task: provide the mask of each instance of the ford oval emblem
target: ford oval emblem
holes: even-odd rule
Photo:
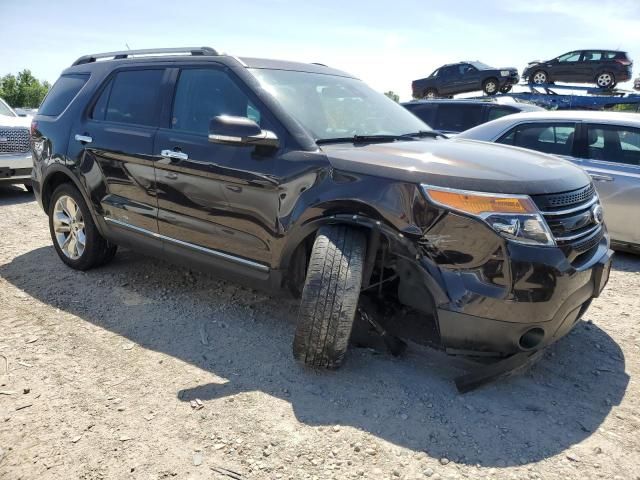
[[[592,209],[592,217],[594,222],[599,225],[603,223],[604,219],[604,212],[602,206],[598,204],[596,204]]]

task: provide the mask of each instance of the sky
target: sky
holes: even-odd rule
[[[209,46],[232,55],[262,57],[322,63],[350,72],[380,91],[394,90],[404,101],[411,98],[411,80],[427,76],[442,64],[468,60],[479,60],[496,67],[516,67],[521,72],[529,61],[550,59],[568,51],[588,48],[621,49],[637,60],[634,75],[640,74],[640,0],[482,0],[429,1],[397,0],[391,2],[352,0],[255,0],[251,1],[183,0],[102,0],[0,0],[0,76],[29,68],[38,79],[52,81],[79,56],[89,53],[154,47]]]

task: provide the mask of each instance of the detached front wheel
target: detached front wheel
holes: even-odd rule
[[[322,227],[319,231],[312,250],[302,295],[298,321],[293,344],[293,354],[295,358],[309,366],[319,368],[338,368],[344,360],[356,312],[361,287],[366,246],[366,236],[362,232],[346,226],[337,225]]]

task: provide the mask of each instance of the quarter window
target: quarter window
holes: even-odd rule
[[[571,123],[565,124],[553,124],[538,123],[521,125],[514,128],[501,138],[498,143],[507,144],[551,154],[562,155],[571,155],[572,153],[575,134],[575,124]]]
[[[63,75],[56,81],[51,90],[47,95],[42,104],[38,113],[47,116],[57,116],[63,112],[87,81],[90,76],[85,74],[70,74]]]
[[[590,125],[587,129],[588,157],[592,159],[634,165],[640,165],[640,129],[615,126],[600,126]]]
[[[224,115],[247,117],[260,124],[261,118],[261,113],[232,79],[225,72],[214,69],[183,69],[180,74],[176,90],[171,121],[173,129],[207,134],[210,120],[215,116]]]
[[[164,70],[158,69],[156,70],[133,70],[119,72],[107,85],[103,90],[94,107],[91,118],[113,122],[142,125],[157,125],[157,121],[159,109],[159,92]]]

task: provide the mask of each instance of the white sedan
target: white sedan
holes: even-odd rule
[[[615,249],[640,251],[640,156],[640,115],[636,113],[581,111],[546,111],[514,114],[484,124],[461,133],[457,138],[501,143],[561,156],[584,168],[593,179],[604,208],[606,223]]]

